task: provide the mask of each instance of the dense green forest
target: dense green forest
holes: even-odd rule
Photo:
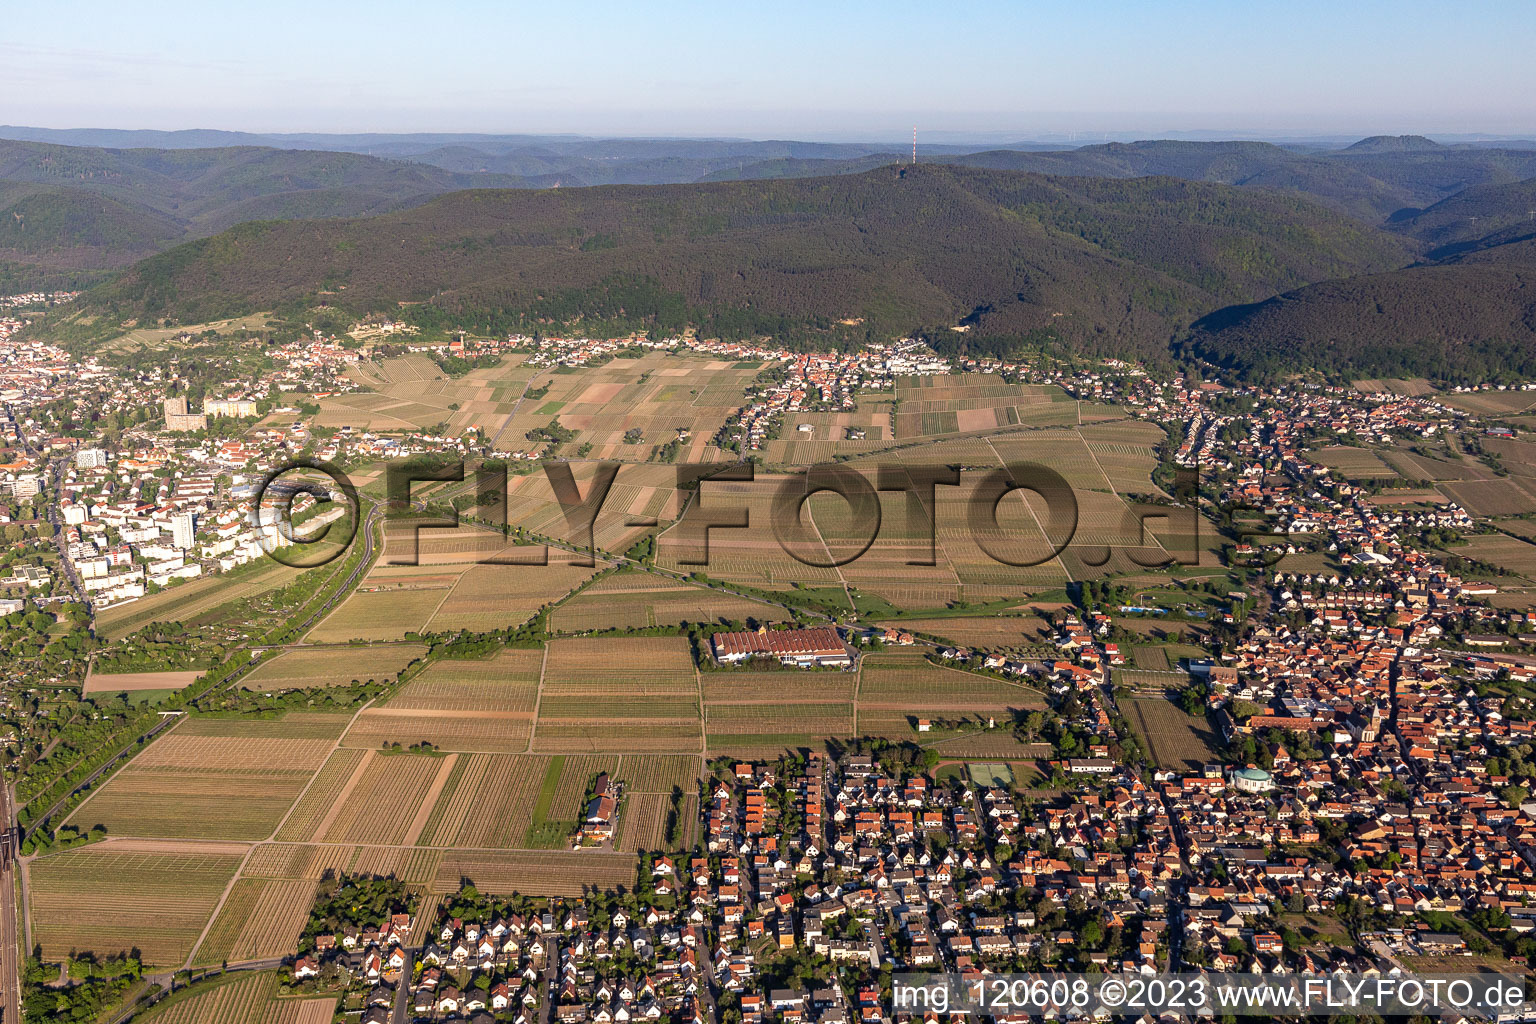
[[[1536,331],[1527,290],[1536,264],[1536,149],[1441,145],[1419,137],[1375,137],[1332,152],[1249,142],[1134,142],[1059,151],[1024,148],[972,153],[940,148],[913,167],[872,146],[707,140],[614,140],[361,136],[338,141],[408,156],[412,162],[321,150],[256,147],[109,149],[0,141],[0,291],[94,286],[71,333],[105,333],[127,318],[188,324],[259,310],[325,323],[382,311],[431,327],[500,332],[575,329],[594,334],[698,328],[708,337],[770,336],[796,347],[834,347],[919,332],[942,352],[1011,356],[1034,352],[1166,360],[1171,352],[1197,355],[1254,378],[1311,369],[1343,377],[1409,374],[1464,380],[1530,371]],[[536,189],[525,186],[598,180],[675,181],[696,174],[704,183]],[[177,142],[222,140],[220,133],[174,134]]]
[[[1163,354],[1171,338],[1201,314],[1234,302],[1252,301],[1320,279],[1390,269],[1410,260],[1413,243],[1357,223],[1300,197],[1164,178],[1122,180],[1066,178],[921,164],[840,177],[694,185],[452,193],[405,211],[365,219],[248,224],[148,259],[87,297],[86,310],[191,323],[241,312],[325,303],[359,313],[407,308],[404,315],[490,331],[547,324],[676,330],[690,321],[719,336],[803,336],[858,317],[871,337],[964,324],[994,348],[1034,343],[1044,331],[1076,350],[1096,354]]]
[[[1188,344],[1189,351],[1251,379],[1266,379],[1307,370],[1349,378],[1391,375],[1463,382],[1536,377],[1536,260],[1483,263],[1463,262],[1416,267],[1312,285],[1254,305],[1225,309],[1201,321]]]
[[[1536,149],[1509,149],[1438,145],[1424,138],[1371,138],[1334,152],[1299,151],[1261,142],[1183,142],[1166,140],[1110,144],[1052,153],[1001,151],[940,158],[968,165],[1033,171],[1046,174],[1115,177],[1158,175],[1304,193],[1359,218],[1374,222],[1429,206],[1472,186],[1509,183],[1536,176]]]
[[[345,153],[248,147],[180,150],[140,149],[119,150],[0,140],[0,259],[10,264],[10,276],[26,287],[45,287],[59,271],[120,267],[189,238],[208,235],[248,220],[359,216],[400,208],[434,195],[479,185],[514,186],[523,182],[512,176],[461,174],[430,166]]]

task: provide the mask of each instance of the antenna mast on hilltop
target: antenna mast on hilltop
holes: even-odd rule
[[[915,165],[917,162],[917,129],[914,125],[913,132],[912,154],[911,163]]]

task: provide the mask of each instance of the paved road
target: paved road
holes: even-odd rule
[[[410,1005],[411,985],[416,959],[420,946],[405,948],[406,960],[402,967],[399,979],[396,986],[395,1001],[391,1019],[394,1024],[409,1024],[412,1016],[412,1010]]]
[[[61,567],[70,586],[81,599],[85,600],[85,590],[67,553],[67,545],[64,535],[65,526],[61,521],[58,498],[62,493],[62,484],[64,459],[56,459],[49,463],[48,474],[51,478],[50,489],[53,500],[48,502],[46,515],[49,522],[54,528],[54,542],[59,554]]]
[[[21,1020],[21,995],[20,968],[22,952],[19,937],[20,918],[16,898],[16,874],[19,869],[8,850],[0,874],[0,991],[0,1024],[18,1024]],[[15,821],[9,783],[0,784],[0,819],[8,835]]]

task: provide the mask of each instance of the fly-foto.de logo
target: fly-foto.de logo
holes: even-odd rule
[[[770,537],[778,550],[805,567],[840,568],[861,560],[887,558],[912,567],[940,565],[941,538],[960,533],[994,563],[1021,569],[1041,565],[1068,552],[1085,567],[1104,567],[1118,549],[1132,565],[1150,569],[1200,564],[1202,532],[1211,528],[1200,515],[1198,469],[1180,467],[1167,491],[1147,500],[1128,501],[1098,492],[1081,496],[1057,468],[1043,462],[1021,461],[998,467],[937,466],[891,462],[871,466],[825,463],[788,473],[762,473],[754,463],[675,465],[677,516],[658,536],[657,557],[687,570],[711,566],[711,540],[736,530],[761,545]],[[373,511],[392,529],[385,565],[418,565],[423,532],[464,529],[513,535],[508,513],[508,465],[501,462],[435,464],[401,461],[385,468],[386,501]],[[357,487],[340,467],[312,460],[295,460],[268,472],[257,488],[249,516],[269,556],[289,565],[313,567],[339,556],[356,537],[362,510]],[[477,560],[489,564],[546,565],[551,540],[578,553],[577,565],[592,565],[599,548],[594,537],[601,517],[638,530],[661,529],[662,519],[608,507],[625,474],[648,470],[653,484],[656,467],[614,462],[587,463],[580,481],[573,463],[550,461],[540,467],[565,527],[563,538],[543,538],[518,530],[517,542]],[[467,484],[473,514],[418,497],[423,486]],[[1092,537],[1082,530],[1084,497],[1095,501]],[[836,529],[820,525],[809,509],[814,500]],[[310,518],[295,518],[295,508],[302,499]],[[324,554],[312,557],[307,549],[323,542]],[[329,512],[313,513],[327,503],[337,503]]]

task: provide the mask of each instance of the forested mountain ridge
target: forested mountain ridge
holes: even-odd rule
[[[29,266],[39,280],[62,270],[95,271],[122,266],[185,239],[209,235],[245,220],[357,216],[401,208],[433,195],[481,184],[515,185],[523,182],[513,177],[459,174],[428,166],[351,154],[255,148],[115,150],[0,140],[0,262],[11,264],[20,280]]]
[[[1188,342],[1189,351],[1250,379],[1268,379],[1305,371],[1351,378],[1391,375],[1471,383],[1495,379],[1536,377],[1536,243],[1528,241],[1440,262],[1311,285],[1256,304],[1226,308],[1198,322]]]
[[[1371,139],[1337,152],[1300,152],[1260,142],[1192,143],[1158,140],[1134,143],[1114,143],[1059,152],[995,151],[935,159],[967,165],[1032,171],[1045,174],[1120,177],[1168,175],[1189,179],[1305,193],[1364,220],[1380,220],[1417,211],[1475,185],[1498,185],[1536,177],[1536,150],[1438,146],[1427,139],[1428,147],[1403,144],[1395,148]]]
[[[93,309],[191,322],[234,310],[327,303],[357,312],[413,305],[411,315],[496,328],[579,322],[592,331],[690,323],[727,336],[771,334],[812,344],[851,340],[838,321],[859,320],[867,337],[923,329],[942,349],[1000,353],[1049,344],[1089,353],[1163,357],[1172,341],[1250,376],[1308,367],[1336,373],[1480,372],[1483,367],[1524,365],[1524,348],[1536,346],[1519,299],[1527,265],[1536,263],[1536,150],[1440,145],[1424,138],[1375,137],[1338,151],[1302,151],[1257,142],[1121,142],[1072,150],[929,154],[917,167],[856,145],[672,140],[551,140],[506,148],[493,164],[528,174],[495,174],[473,146],[429,146],[430,136],[413,152],[458,169],[321,150],[259,148],[107,149],[0,140],[0,291],[86,286],[143,258],[85,300]],[[532,191],[559,182],[573,160],[602,166],[608,176],[666,180],[735,158],[708,183]],[[488,183],[527,191],[469,189]]]
[[[1412,257],[1412,243],[1350,221],[1303,198],[1165,178],[1125,180],[1068,178],[923,164],[840,177],[672,186],[622,186],[541,192],[485,190],[448,194],[407,210],[365,219],[248,224],[146,260],[84,298],[85,308],[124,317],[166,317],[189,323],[242,312],[323,301],[360,313],[422,302],[410,312],[493,328],[540,322],[679,327],[690,321],[724,335],[793,334],[823,329],[841,319],[862,319],[871,336],[966,324],[965,347],[999,351],[1048,337],[1080,351],[1163,356],[1174,333],[1202,314],[1232,302],[1256,300],[1310,281],[1399,266]]]
[[[1391,225],[1392,229],[1419,239],[1432,247],[1431,257],[1449,256],[1470,248],[1486,248],[1524,233],[1536,232],[1536,177],[1512,183],[1472,186],[1423,210],[1395,218]]]

